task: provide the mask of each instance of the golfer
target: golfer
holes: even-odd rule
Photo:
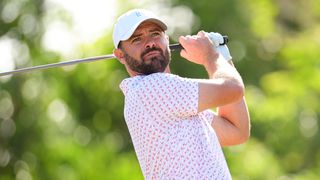
[[[167,28],[166,24],[150,11],[139,9],[135,9],[127,12],[119,17],[114,27],[113,38],[115,48],[113,53],[125,67],[130,77],[121,82],[120,87],[124,94],[125,98],[124,116],[131,136],[136,154],[145,179],[232,179],[221,147],[244,143],[249,138],[250,130],[249,114],[244,98],[244,85],[240,76],[230,60],[230,56],[226,46],[222,47],[223,53],[219,52],[213,45],[214,44],[202,30],[195,35],[181,36],[178,41],[184,47],[179,54],[187,60],[203,66],[209,75],[209,79],[194,79],[181,77],[170,73],[170,60],[169,39],[165,32]],[[216,113],[209,108],[217,108]],[[193,69],[186,69],[187,72]]]

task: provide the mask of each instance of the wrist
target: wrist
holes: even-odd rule
[[[207,59],[206,63],[204,64],[203,65],[208,74],[211,79],[217,70],[218,70],[219,66],[220,66],[219,61],[223,60],[223,57],[219,54],[217,54],[217,55]]]

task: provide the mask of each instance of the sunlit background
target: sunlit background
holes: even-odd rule
[[[132,8],[145,8],[154,11],[168,24],[168,34],[172,43],[177,42],[179,35],[194,34],[201,30],[219,32],[230,37],[229,47],[235,63],[246,84],[246,96],[251,115],[252,125],[251,138],[247,143],[238,146],[223,148],[233,179],[277,179],[281,180],[302,179],[320,179],[320,137],[319,126],[320,104],[320,0],[285,0],[229,1],[156,0],[152,1],[124,0],[93,0],[87,1],[65,0],[1,0],[0,5],[0,72],[26,67],[112,53],[113,47],[111,34],[114,22],[119,15]],[[15,75],[0,77],[0,180],[61,179],[143,179],[123,116],[123,96],[118,86],[121,81],[128,76],[122,65],[115,60],[94,62]],[[184,77],[207,78],[206,73],[203,68],[185,61],[176,53],[172,53],[172,72]]]

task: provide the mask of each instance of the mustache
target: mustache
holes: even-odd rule
[[[148,53],[154,51],[159,51],[163,56],[163,52],[162,49],[155,47],[151,47],[153,48],[149,48],[145,50],[145,51],[141,53],[141,58],[142,60],[144,56]]]

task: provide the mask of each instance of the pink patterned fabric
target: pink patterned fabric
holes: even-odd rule
[[[193,79],[183,78],[175,75],[164,73],[156,73],[146,76],[137,76],[123,80],[120,85],[125,97],[125,102],[124,115],[144,177],[150,179],[232,179],[224,157],[222,150],[215,133],[210,124],[214,118],[214,111],[207,110],[197,114],[198,100],[198,82]]]

